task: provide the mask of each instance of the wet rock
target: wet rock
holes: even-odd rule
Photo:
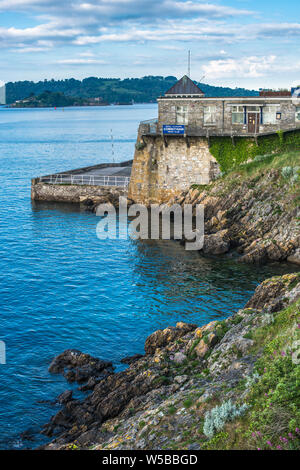
[[[74,382],[83,383],[87,381],[92,377],[106,376],[113,373],[112,362],[104,361],[83,353],[77,350],[66,350],[61,354],[54,358],[50,365],[49,370],[50,373],[56,374],[60,373],[64,375],[69,382]]]
[[[129,364],[129,365],[136,361],[140,359],[145,356],[139,354],[135,354],[135,355],[123,358],[120,363]]]
[[[57,402],[60,404],[65,404],[69,401],[73,399],[72,397],[73,393],[71,390],[68,390],[64,392],[57,397]]]

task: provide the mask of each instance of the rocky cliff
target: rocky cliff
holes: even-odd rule
[[[268,261],[279,261],[288,260],[300,264],[300,182],[299,178],[300,152],[296,152],[279,156],[271,155],[262,156],[238,168],[209,185],[203,186],[194,186],[177,197],[169,201],[169,205],[176,204],[202,204],[205,208],[205,241],[203,250],[204,254],[215,255],[236,251],[240,256],[240,261],[248,263],[264,263]]]
[[[60,398],[63,407],[44,428],[44,433],[54,439],[46,449],[235,449],[290,449],[300,449],[300,397],[299,393],[300,373],[300,273],[271,278],[262,283],[244,308],[226,320],[213,322],[203,327],[182,323],[155,332],[145,341],[145,355],[124,359],[130,365],[125,371],[114,373],[110,364],[76,351],[67,351],[56,358],[49,367],[52,373],[64,373],[68,381],[78,381],[89,394],[83,401],[73,399],[70,391]]]

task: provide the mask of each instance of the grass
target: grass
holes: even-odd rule
[[[268,171],[272,169],[279,170],[286,166],[295,167],[300,165],[300,151],[293,151],[280,154],[267,155],[261,160],[254,160],[246,164],[242,164],[235,168],[231,171],[226,174],[226,176],[231,176],[234,174],[238,174],[244,176],[258,177],[262,176],[262,171]]]

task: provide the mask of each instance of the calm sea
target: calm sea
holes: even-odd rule
[[[156,104],[99,108],[35,109],[0,109],[1,225],[0,232],[0,339],[6,343],[7,365],[0,365],[0,449],[34,447],[45,441],[38,431],[58,409],[42,401],[52,400],[70,386],[59,376],[51,376],[46,369],[53,357],[68,348],[75,348],[104,359],[112,360],[117,368],[121,368],[120,361],[124,356],[142,352],[146,336],[156,329],[175,324],[180,320],[202,324],[214,319],[223,319],[244,305],[260,281],[271,274],[285,272],[291,268],[276,265],[260,268],[240,265],[233,260],[222,258],[214,260],[204,259],[171,242],[99,241],[96,236],[97,217],[93,214],[82,212],[76,206],[63,204],[32,204],[30,198],[30,177],[96,164],[112,160],[111,129],[114,137],[116,161],[132,159],[139,120],[155,118],[157,111]],[[20,433],[28,429],[34,434],[34,440],[21,441]]]

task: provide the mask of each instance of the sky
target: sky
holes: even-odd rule
[[[212,85],[251,88],[289,88],[300,83],[300,11],[299,0],[81,0],[0,0],[0,44],[1,48],[0,81],[34,80],[74,78],[81,79],[89,76],[104,77],[141,77],[147,75],[174,75],[179,78],[187,73],[187,52],[191,49],[191,78]]]

